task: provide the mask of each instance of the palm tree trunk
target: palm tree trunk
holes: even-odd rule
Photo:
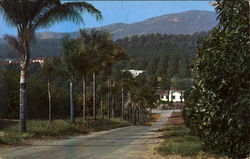
[[[140,112],[138,107],[137,109],[137,121],[139,125],[140,123]]]
[[[136,110],[134,106],[133,109],[133,123],[136,124]]]
[[[133,104],[130,108],[130,122],[133,123]]]
[[[112,100],[112,117],[115,118],[115,97],[113,95]]]
[[[20,116],[19,129],[21,132],[25,132],[26,130],[26,119],[27,113],[26,115],[27,111],[26,113],[27,107],[27,100],[26,83],[26,69],[21,69],[20,78]]]
[[[136,106],[134,110],[135,116],[135,124],[137,124],[137,118],[138,120],[137,115],[138,115],[137,111],[137,107]]]
[[[101,116],[103,120],[104,118],[104,112],[103,103],[103,99],[101,99]]]
[[[96,120],[96,75],[94,71],[93,74],[93,119]]]
[[[74,91],[73,80],[70,80],[70,122],[73,123],[75,122],[75,115],[74,100]]]
[[[111,115],[110,117],[110,77],[108,74],[108,117],[110,120]]]
[[[131,111],[131,121],[134,125],[134,106],[132,102]]]
[[[124,90],[122,86],[122,107],[121,114],[121,118],[124,119]]]
[[[130,121],[130,106],[128,104],[127,111],[127,121]]]
[[[52,111],[51,98],[51,81],[52,80],[48,79],[48,94],[49,108],[49,122],[52,123]]]
[[[83,121],[86,121],[86,78],[84,74],[82,78],[83,84],[83,110],[82,108],[83,114]]]

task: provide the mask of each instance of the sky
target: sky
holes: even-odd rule
[[[70,22],[65,22],[58,24],[56,24],[48,29],[38,30],[40,32],[44,31],[63,32],[71,32],[79,30],[79,28],[90,28],[102,26],[114,23],[132,23],[140,21],[153,17],[162,15],[167,14],[182,12],[190,10],[199,10],[214,11],[213,7],[209,5],[209,1],[86,1],[92,4],[98,9],[102,12],[103,19],[97,22],[94,17],[92,17],[86,13],[82,16],[84,16],[84,24],[74,24]],[[16,29],[10,26],[5,23],[2,15],[0,15],[0,39],[5,33],[15,35],[16,33]]]

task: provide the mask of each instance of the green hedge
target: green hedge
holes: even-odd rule
[[[196,57],[194,61],[193,67],[195,78],[193,87],[186,94],[186,106],[184,109],[184,117],[186,125],[191,128],[192,132],[201,138],[208,149],[212,150],[219,153],[223,153],[233,158],[242,158],[247,157],[250,153],[250,82],[250,65],[249,42],[249,6],[247,2],[232,0],[231,1],[223,0],[216,6],[217,12],[220,16],[220,24],[213,30],[211,34],[200,42],[196,52]]]

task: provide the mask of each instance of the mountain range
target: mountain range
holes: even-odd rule
[[[105,30],[109,32],[113,35],[114,40],[135,35],[143,35],[155,33],[166,34],[176,34],[174,35],[183,34],[192,34],[196,32],[208,31],[217,25],[218,21],[216,19],[216,12],[207,11],[191,10],[189,11],[173,14],[167,14],[160,16],[155,17],[139,22],[129,24],[121,23],[116,23],[96,28],[94,29],[101,30]],[[76,38],[79,34],[78,30],[75,32],[68,33],[46,32],[40,32],[36,35],[38,39],[59,39],[69,33],[72,38]],[[88,30],[93,28],[87,28]]]
[[[183,34],[187,34],[192,35],[197,32],[206,32],[210,30],[217,25],[218,21],[216,20],[216,16],[215,12],[191,10],[191,11],[173,14],[168,14],[144,20],[144,21],[133,23],[131,24],[117,23],[96,28],[98,30],[106,30],[110,32],[113,36],[113,40],[121,39],[125,37],[131,37],[135,35],[146,35],[159,33],[160,34],[178,35]],[[32,57],[41,57],[51,55],[57,55],[61,54],[61,38],[68,34],[73,38],[79,37],[79,32],[77,31],[69,33],[45,32],[40,32],[36,34],[37,40],[36,45],[32,46],[31,49]],[[6,45],[6,41],[4,39],[0,39],[0,57],[9,57],[16,56],[10,48]],[[92,28],[88,28],[89,31]]]

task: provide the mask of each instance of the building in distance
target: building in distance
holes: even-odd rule
[[[161,101],[168,102],[184,102],[184,91],[182,90],[178,90],[172,89],[172,90],[161,92],[160,93],[160,97]]]
[[[141,74],[146,74],[146,71],[144,70],[137,70],[132,69],[128,70],[122,70],[123,72],[127,71],[131,73],[133,77],[134,78]]]

